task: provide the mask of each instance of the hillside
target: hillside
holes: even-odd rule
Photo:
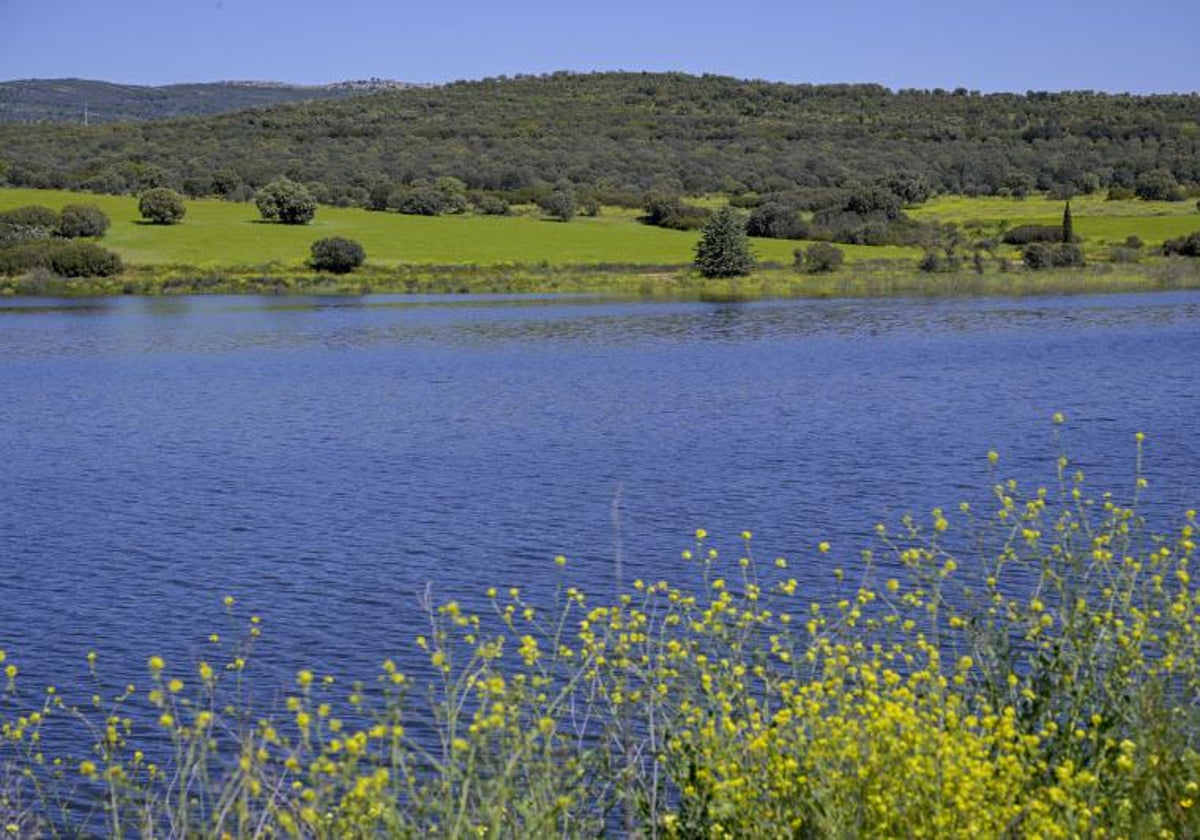
[[[0,126],[0,177],[10,186],[80,188],[103,192],[133,192],[158,183],[185,185],[195,194],[226,194],[234,185],[251,190],[282,174],[315,185],[327,202],[362,205],[373,188],[453,175],[475,189],[513,192],[563,180],[608,191],[637,193],[661,182],[690,193],[829,189],[902,173],[919,176],[937,191],[972,195],[1013,194],[1042,190],[1088,193],[1114,186],[1130,189],[1147,176],[1186,186],[1200,184],[1200,94],[1141,96],[1078,92],[981,95],[971,91],[891,91],[876,85],[796,85],[708,76],[638,73],[561,74],[492,79],[333,100],[276,105],[270,109],[136,124]]]
[[[361,93],[403,87],[401,83],[372,80],[317,86],[300,86],[258,82],[230,82],[179,84],[157,87],[115,84],[110,82],[75,79],[27,79],[0,82],[0,123],[83,123],[86,115],[88,124],[141,121],[176,117],[212,115],[291,102],[340,98]]]

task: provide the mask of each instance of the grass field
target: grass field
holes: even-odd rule
[[[1086,246],[1122,243],[1129,235],[1137,235],[1148,245],[1158,245],[1167,239],[1178,237],[1200,229],[1200,215],[1194,200],[1180,202],[1106,201],[1102,195],[1076,197],[1071,202],[1073,224],[1076,235],[1084,238]],[[970,198],[959,196],[939,196],[921,206],[907,211],[912,218],[957,223],[964,226],[976,224],[987,230],[995,230],[1003,220],[1013,226],[1028,224],[1061,224],[1064,202],[1037,196],[1022,200],[992,197]]]
[[[609,207],[597,218],[580,217],[564,224],[526,213],[507,217],[469,216],[424,217],[372,212],[354,208],[320,207],[313,222],[303,227],[261,223],[254,205],[211,200],[189,200],[184,223],[167,227],[143,224],[138,216],[136,198],[42,190],[0,189],[0,211],[34,203],[57,209],[72,201],[98,204],[113,222],[102,242],[132,265],[186,265],[204,268],[276,265],[300,267],[308,257],[310,243],[324,236],[345,236],[358,240],[366,249],[369,263],[377,266],[416,265],[493,265],[510,264],[683,266],[692,262],[697,234],[651,227],[636,222],[637,211]],[[759,260],[790,263],[798,243],[778,240],[753,240],[754,251]],[[916,253],[911,249],[846,247],[848,260],[911,257]]]
[[[279,290],[377,291],[583,291],[642,296],[730,297],[919,294],[1015,294],[1059,290],[1118,291],[1200,284],[1194,265],[1168,267],[1152,256],[1136,267],[1109,264],[1109,245],[1136,234],[1149,246],[1200,229],[1195,203],[1108,202],[1097,196],[1072,200],[1075,230],[1082,238],[1090,268],[1060,276],[1000,273],[992,260],[980,276],[965,267],[962,275],[929,275],[914,270],[919,248],[838,245],[846,255],[846,269],[829,276],[801,274],[791,269],[794,251],[806,242],[752,239],[754,256],[764,265],[750,278],[704,282],[689,271],[698,234],[651,227],[638,222],[638,210],[606,207],[600,216],[563,223],[546,220],[531,208],[506,217],[474,216],[423,217],[321,206],[310,225],[290,226],[261,222],[254,204],[192,199],[183,224],[165,227],[142,223],[135,198],[45,190],[0,189],[0,211],[35,203],[55,209],[76,201],[97,204],[109,217],[112,225],[100,243],[120,254],[127,267],[124,277],[73,281],[53,287],[22,288],[10,280],[1,291],[7,294],[88,294]],[[914,218],[958,223],[969,239],[997,235],[1004,224],[1060,224],[1063,203],[1038,197],[1026,199],[939,197],[909,212]],[[313,240],[336,235],[358,240],[368,253],[366,266],[342,279],[316,278],[306,264]],[[1019,249],[1005,246],[998,253],[1019,263]]]

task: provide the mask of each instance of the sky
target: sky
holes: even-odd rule
[[[1200,0],[1008,0],[1004,2],[872,0],[773,0],[666,2],[622,0],[259,0],[0,0],[0,79],[73,77],[152,85],[194,81],[263,80],[310,84],[375,77],[422,83],[557,71],[635,70],[709,73],[788,82],[877,82],[892,88],[964,88],[983,91],[1076,90],[1146,93],[1200,91],[1196,35],[1200,30]]]

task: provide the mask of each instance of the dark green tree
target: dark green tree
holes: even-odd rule
[[[715,211],[701,230],[696,250],[695,264],[704,277],[728,277],[748,274],[753,266],[753,261],[743,219],[734,209],[726,205]]]
[[[574,192],[569,186],[561,186],[539,201],[539,206],[546,215],[563,222],[568,222],[576,215],[577,204]]]
[[[1065,205],[1062,221],[1062,234],[1061,241],[1066,244],[1071,243],[1075,241],[1073,229],[1073,223],[1069,200]]]
[[[844,252],[835,246],[825,242],[816,242],[809,246],[806,254],[805,263],[807,270],[811,273],[836,272],[844,262]]]
[[[329,237],[320,239],[312,243],[310,264],[315,270],[339,274],[348,273],[362,264],[366,256],[363,247],[357,241],[341,237]]]
[[[98,237],[103,235],[109,226],[109,219],[98,206],[91,204],[69,204],[62,208],[57,234],[65,238]]]
[[[182,220],[187,212],[183,195],[164,186],[145,191],[140,197],[138,207],[141,217],[153,224],[166,225],[176,224]]]
[[[292,225],[305,224],[312,220],[316,211],[316,201],[306,187],[287,178],[279,178],[264,186],[255,197],[256,204],[263,219]]]

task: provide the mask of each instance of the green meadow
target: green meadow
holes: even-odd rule
[[[1200,271],[1149,255],[1138,265],[1112,265],[1108,247],[1136,234],[1151,248],[1200,228],[1195,202],[1104,201],[1100,196],[1072,200],[1074,228],[1081,237],[1090,266],[1084,271],[1027,273],[1019,268],[1020,250],[1003,245],[995,252],[1016,269],[1003,272],[992,257],[981,274],[965,269],[957,275],[928,275],[914,269],[922,250],[911,247],[838,245],[847,257],[844,269],[831,275],[802,274],[792,269],[793,252],[809,243],[788,240],[752,239],[752,250],[761,267],[750,278],[704,281],[690,270],[698,235],[640,224],[635,208],[605,207],[597,217],[578,217],[568,223],[545,219],[534,207],[518,207],[512,216],[416,216],[321,206],[310,225],[296,226],[264,223],[253,204],[189,199],[185,221],[173,226],[150,225],[139,219],[136,198],[50,190],[0,189],[0,211],[37,203],[57,210],[67,203],[97,204],[112,221],[100,244],[120,254],[127,268],[122,278],[68,281],[53,287],[19,288],[10,281],[6,293],[112,294],[117,293],[284,291],[564,291],[664,297],[727,297],[925,294],[1020,294],[1061,291],[1117,291],[1200,285]],[[1006,226],[1061,223],[1063,202],[1037,197],[1024,200],[943,196],[908,211],[913,218],[959,224],[969,240],[999,235]],[[350,276],[317,278],[307,264],[313,240],[339,235],[360,241],[367,253],[367,264]]]

